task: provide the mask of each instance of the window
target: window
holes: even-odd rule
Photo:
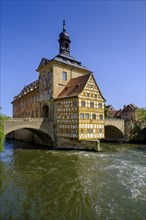
[[[102,120],[103,120],[103,115],[99,115],[99,119]]]
[[[65,43],[65,47],[68,51],[69,48],[68,43]]]
[[[62,74],[62,78],[63,80],[67,80],[67,72],[63,72]]]
[[[92,117],[92,119],[96,120],[96,114],[93,114]]]
[[[81,133],[83,133],[83,129],[81,129]]]
[[[84,113],[80,113],[80,119],[84,119]]]
[[[87,112],[85,115],[85,119],[89,119],[89,114]]]
[[[100,133],[102,133],[102,129],[100,127],[99,132]]]
[[[36,99],[37,103],[39,100],[39,96],[37,94]]]
[[[61,133],[63,133],[63,129],[61,127],[60,132]]]
[[[57,104],[57,108],[60,108],[61,104],[59,101]]]
[[[93,129],[87,129],[87,133],[93,133]]]
[[[74,107],[78,105],[77,104],[76,100],[73,100],[73,105]]]
[[[33,110],[31,116],[33,119],[34,115],[34,111]]]
[[[70,129],[66,128],[65,130],[66,134],[69,134],[70,133]]]
[[[102,103],[98,103],[98,108],[101,109],[102,109]]]
[[[36,117],[38,117],[38,110],[36,110]]]
[[[73,114],[73,118],[76,119],[77,118],[77,114]]]
[[[94,102],[90,102],[90,108],[94,108]]]
[[[85,107],[85,101],[81,101],[81,106],[84,107]]]
[[[72,129],[72,133],[75,134],[76,134],[76,129]]]

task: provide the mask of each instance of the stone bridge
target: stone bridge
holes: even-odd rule
[[[118,119],[106,118],[105,121],[105,126],[113,126],[120,130],[123,134],[124,136],[125,132],[125,121],[122,119]]]
[[[105,121],[105,140],[110,141],[125,141],[126,139],[125,123],[126,122],[122,119],[116,119],[110,118],[106,118]]]
[[[32,140],[37,143],[42,144],[50,143],[50,138],[54,143],[55,141],[54,132],[53,121],[52,123],[49,119],[43,118],[13,118],[6,120],[4,123],[4,127],[5,135],[7,135],[7,137],[16,139],[25,140],[27,141]],[[108,140],[121,140],[121,141],[125,140],[125,127],[124,120],[118,119],[106,119],[105,122],[105,139]]]
[[[5,121],[4,122],[4,130],[5,134],[8,138],[12,138],[20,140],[28,141],[33,140],[33,142],[40,144],[47,145],[54,142],[54,131],[53,124],[49,119],[43,118],[12,118]]]
[[[43,145],[52,146],[56,146],[56,140],[54,126],[52,121],[46,118],[11,118],[5,121],[4,122],[4,131],[7,138],[12,138],[20,140],[26,141]],[[132,122],[127,122],[121,119],[116,119],[106,118],[105,121],[105,140],[110,141],[128,141],[129,139],[129,134],[132,128],[133,127]],[[144,139],[146,142],[145,138],[146,134],[146,128],[144,128],[140,135],[139,140]]]

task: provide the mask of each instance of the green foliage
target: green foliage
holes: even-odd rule
[[[142,129],[146,127],[146,109],[142,108],[140,108],[136,110],[135,114],[134,129],[133,127],[132,132],[133,136],[136,136]]]
[[[146,126],[146,109],[142,108],[138,109],[137,109],[135,113],[135,120],[138,124],[139,122],[139,125],[144,126]]]
[[[3,150],[3,145],[5,137],[4,130],[4,128],[3,121],[7,119],[7,117],[0,113],[0,152],[4,151]],[[1,106],[0,109],[1,111]]]
[[[0,152],[4,151],[3,150],[3,144],[5,136],[4,133],[4,127],[2,122],[0,118]]]
[[[106,118],[107,116],[107,108],[105,104],[104,105],[104,112]]]

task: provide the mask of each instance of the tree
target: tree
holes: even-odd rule
[[[107,108],[105,104],[104,105],[104,112],[106,118],[107,116]]]
[[[146,126],[146,109],[142,108],[140,108],[136,110],[135,114],[135,118],[136,122],[140,123],[138,124],[141,125],[142,127],[145,126]]]
[[[146,127],[146,109],[142,108],[140,108],[136,110],[135,115],[134,126],[132,132],[133,136],[135,136]]]
[[[6,121],[7,117],[0,112],[0,152],[4,151],[3,150],[5,136],[4,131],[4,126],[3,123],[5,119]],[[1,111],[1,106],[0,109]]]

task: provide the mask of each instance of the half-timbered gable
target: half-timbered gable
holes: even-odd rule
[[[104,105],[105,99],[104,99],[92,74],[90,74],[90,76],[83,90],[79,96],[78,95],[79,107],[79,140],[94,139],[104,138]]]

